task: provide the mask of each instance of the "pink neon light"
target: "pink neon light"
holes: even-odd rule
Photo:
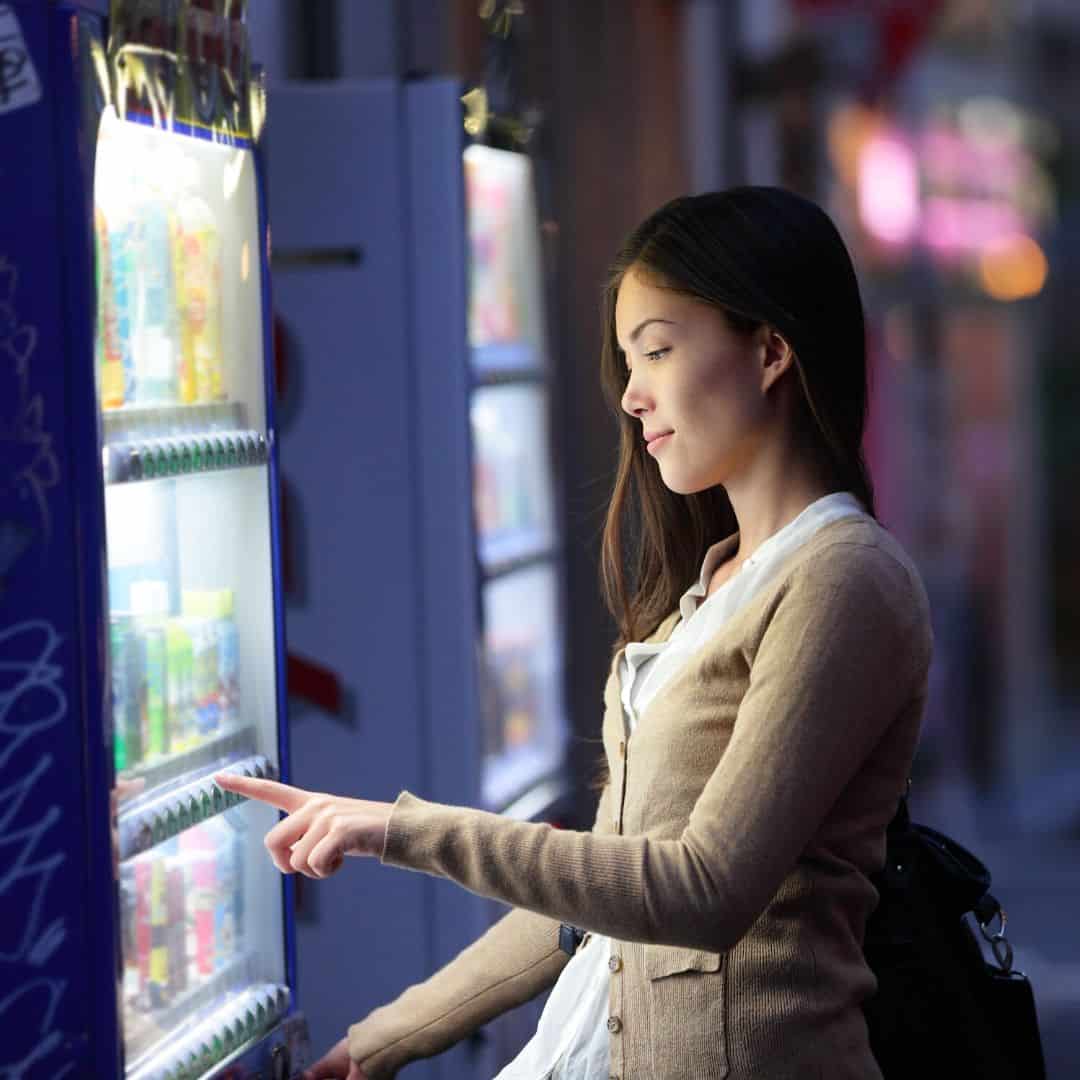
[[[883,242],[901,245],[908,243],[914,236],[919,220],[919,180],[917,159],[909,144],[895,135],[881,134],[870,137],[860,158],[857,193],[860,217],[868,230]]]

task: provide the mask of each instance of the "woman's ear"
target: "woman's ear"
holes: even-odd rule
[[[777,331],[769,327],[762,327],[762,340],[759,353],[762,365],[762,391],[767,390],[779,380],[794,364],[794,352],[787,340]]]

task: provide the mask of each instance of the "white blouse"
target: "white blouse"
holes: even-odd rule
[[[785,559],[822,526],[840,518],[865,513],[865,508],[852,493],[839,491],[816,500],[755,550],[734,575],[709,596],[707,587],[719,561],[722,542],[708,548],[698,581],[679,598],[680,619],[666,642],[658,643],[629,643],[624,652],[620,674],[624,723],[628,739],[645,709],[658,692],[718,630],[770,580]],[[609,1037],[606,1026],[608,1006],[610,938],[590,934],[562,971],[545,1005],[536,1032],[515,1059],[501,1070],[495,1080],[606,1080],[609,1073]]]

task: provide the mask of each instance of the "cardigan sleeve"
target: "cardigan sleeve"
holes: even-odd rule
[[[448,878],[470,890],[549,917],[620,939],[719,951],[729,950],[745,933],[781,885],[843,791],[891,723],[911,708],[920,708],[931,648],[926,602],[901,563],[878,548],[864,547],[855,559],[815,556],[795,570],[770,604],[729,742],[678,839],[560,831],[541,824],[512,822],[484,812],[432,804],[403,792],[391,813],[382,861]]]
[[[440,1053],[498,1015],[529,1000],[551,987],[570,957],[559,948],[559,921],[523,910],[510,911],[476,941],[428,979],[405,990],[396,1000],[375,1010],[348,1030],[349,1054],[372,1080],[389,1078],[410,1061]],[[610,788],[606,786],[600,798],[594,831],[598,833],[611,829]]]

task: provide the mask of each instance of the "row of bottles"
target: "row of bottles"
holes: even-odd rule
[[[198,166],[189,157],[177,156],[170,166],[137,173],[106,142],[99,150],[96,183],[95,228],[98,308],[96,347],[102,408],[111,410],[125,405],[188,404],[226,399],[222,347],[221,283],[222,279],[220,227],[210,206],[198,193],[200,181]]]
[[[115,766],[118,772],[130,771],[168,755],[182,753],[237,725],[239,708],[238,645],[231,590],[182,590],[181,615],[169,615],[169,587],[165,581],[142,581],[131,585],[132,612],[113,612],[110,617]]]
[[[120,899],[122,910],[123,995],[129,1036],[137,1037],[140,1014],[154,1014],[195,993],[202,984],[227,971],[243,955],[244,921],[244,852],[248,835],[241,814],[229,813],[208,820],[120,866]]]

